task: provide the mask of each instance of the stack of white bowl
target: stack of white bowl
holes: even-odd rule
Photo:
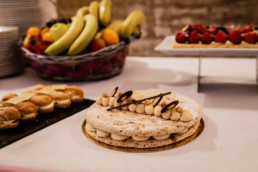
[[[0,77],[4,77],[9,76],[23,72],[22,71],[23,66],[22,64],[22,60],[18,46],[19,33],[18,32],[18,27],[12,27],[4,26],[0,26]]]
[[[3,26],[18,26],[19,28],[20,35],[25,35],[25,34],[27,30],[30,26],[41,26],[44,22],[44,13],[41,8],[40,5],[40,1],[38,0],[0,0],[0,25]]]

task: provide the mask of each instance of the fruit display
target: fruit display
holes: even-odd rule
[[[67,19],[53,19],[49,21],[42,28],[35,26],[28,28],[27,32],[22,44],[23,45],[22,49],[25,54],[31,61],[31,67],[37,71],[42,77],[58,80],[62,78],[64,80],[76,80],[81,79],[86,80],[90,79],[102,78],[101,76],[93,77],[100,74],[105,74],[109,72],[116,73],[123,67],[126,55],[128,54],[128,46],[132,37],[136,38],[140,38],[141,34],[141,30],[146,20],[144,14],[139,11],[135,11],[129,14],[124,20],[116,21],[112,21],[112,7],[113,5],[111,0],[103,0],[101,1],[92,1],[88,6],[84,6],[78,9],[75,15]]]
[[[171,46],[174,48],[258,48],[258,28],[251,25],[248,25],[244,27],[238,26],[239,27],[228,26],[224,27],[220,26],[206,26],[199,24],[195,24],[193,25],[189,25],[185,26],[182,30],[178,31],[175,37],[175,43]]]

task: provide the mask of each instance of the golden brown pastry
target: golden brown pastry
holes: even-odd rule
[[[2,98],[2,101],[6,101],[10,99],[18,96],[17,94],[9,94],[5,96]]]
[[[34,120],[38,114],[38,107],[34,104],[30,102],[26,101],[27,102],[21,102],[16,105],[16,108],[20,111],[21,115],[21,120]]]
[[[37,91],[35,90],[27,90],[21,93],[35,93],[36,95]]]
[[[0,107],[3,107],[5,104],[5,102],[0,100]]]
[[[14,107],[14,105],[6,102],[4,101],[0,101],[0,107]]]
[[[35,90],[39,90],[45,87],[45,85],[38,85],[33,89]]]
[[[52,87],[52,85],[38,85],[33,89],[37,91],[47,87]]]
[[[41,94],[37,94],[33,96],[32,96],[29,101],[37,106],[38,106],[40,114],[41,113],[49,113],[53,112],[54,108],[54,102],[52,98],[50,96]]]
[[[55,91],[49,94],[49,95],[55,102],[55,107],[62,108],[66,108],[70,107],[71,103],[71,98],[70,94],[63,92],[59,91]]]
[[[76,86],[68,86],[65,90],[65,92],[71,95],[71,99],[73,103],[78,103],[83,101],[84,97],[84,92],[81,90],[82,89]]]
[[[14,107],[0,107],[0,129],[7,129],[17,127],[19,124],[19,120],[21,116],[19,110]]]

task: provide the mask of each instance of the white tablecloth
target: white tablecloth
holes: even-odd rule
[[[228,81],[236,80],[247,84],[243,85],[233,84],[216,84],[203,86],[200,93],[196,93],[197,87],[196,80],[198,60],[194,58],[137,58],[128,57],[123,73],[108,80],[89,82],[78,82],[68,83],[80,86],[85,92],[86,98],[94,99],[103,92],[110,92],[118,85],[121,91],[151,88],[156,88],[178,92],[195,98],[204,108],[204,117],[205,127],[203,132],[198,138],[187,144],[177,148],[164,151],[148,153],[134,153],[115,151],[98,146],[83,135],[81,128],[82,123],[85,118],[84,110],[57,123],[24,138],[1,149],[0,150],[0,166],[49,171],[157,171],[180,171],[258,171],[258,127],[257,123],[258,119],[258,91],[256,83],[255,63],[255,59],[207,59],[203,61],[202,70],[203,75],[214,76],[226,79]],[[8,93],[19,93],[24,90],[28,90],[38,84],[57,84],[54,82],[39,79],[33,70],[27,69],[23,75],[4,79],[0,79],[0,98]],[[217,78],[211,80],[217,83]]]

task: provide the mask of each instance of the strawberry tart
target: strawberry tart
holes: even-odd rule
[[[206,26],[199,24],[189,25],[185,26],[182,30],[178,31],[175,37],[175,40],[171,48],[258,48],[258,27],[253,27],[252,25],[248,25],[244,27],[239,27],[241,26],[236,27],[230,26],[223,27],[219,26]]]

